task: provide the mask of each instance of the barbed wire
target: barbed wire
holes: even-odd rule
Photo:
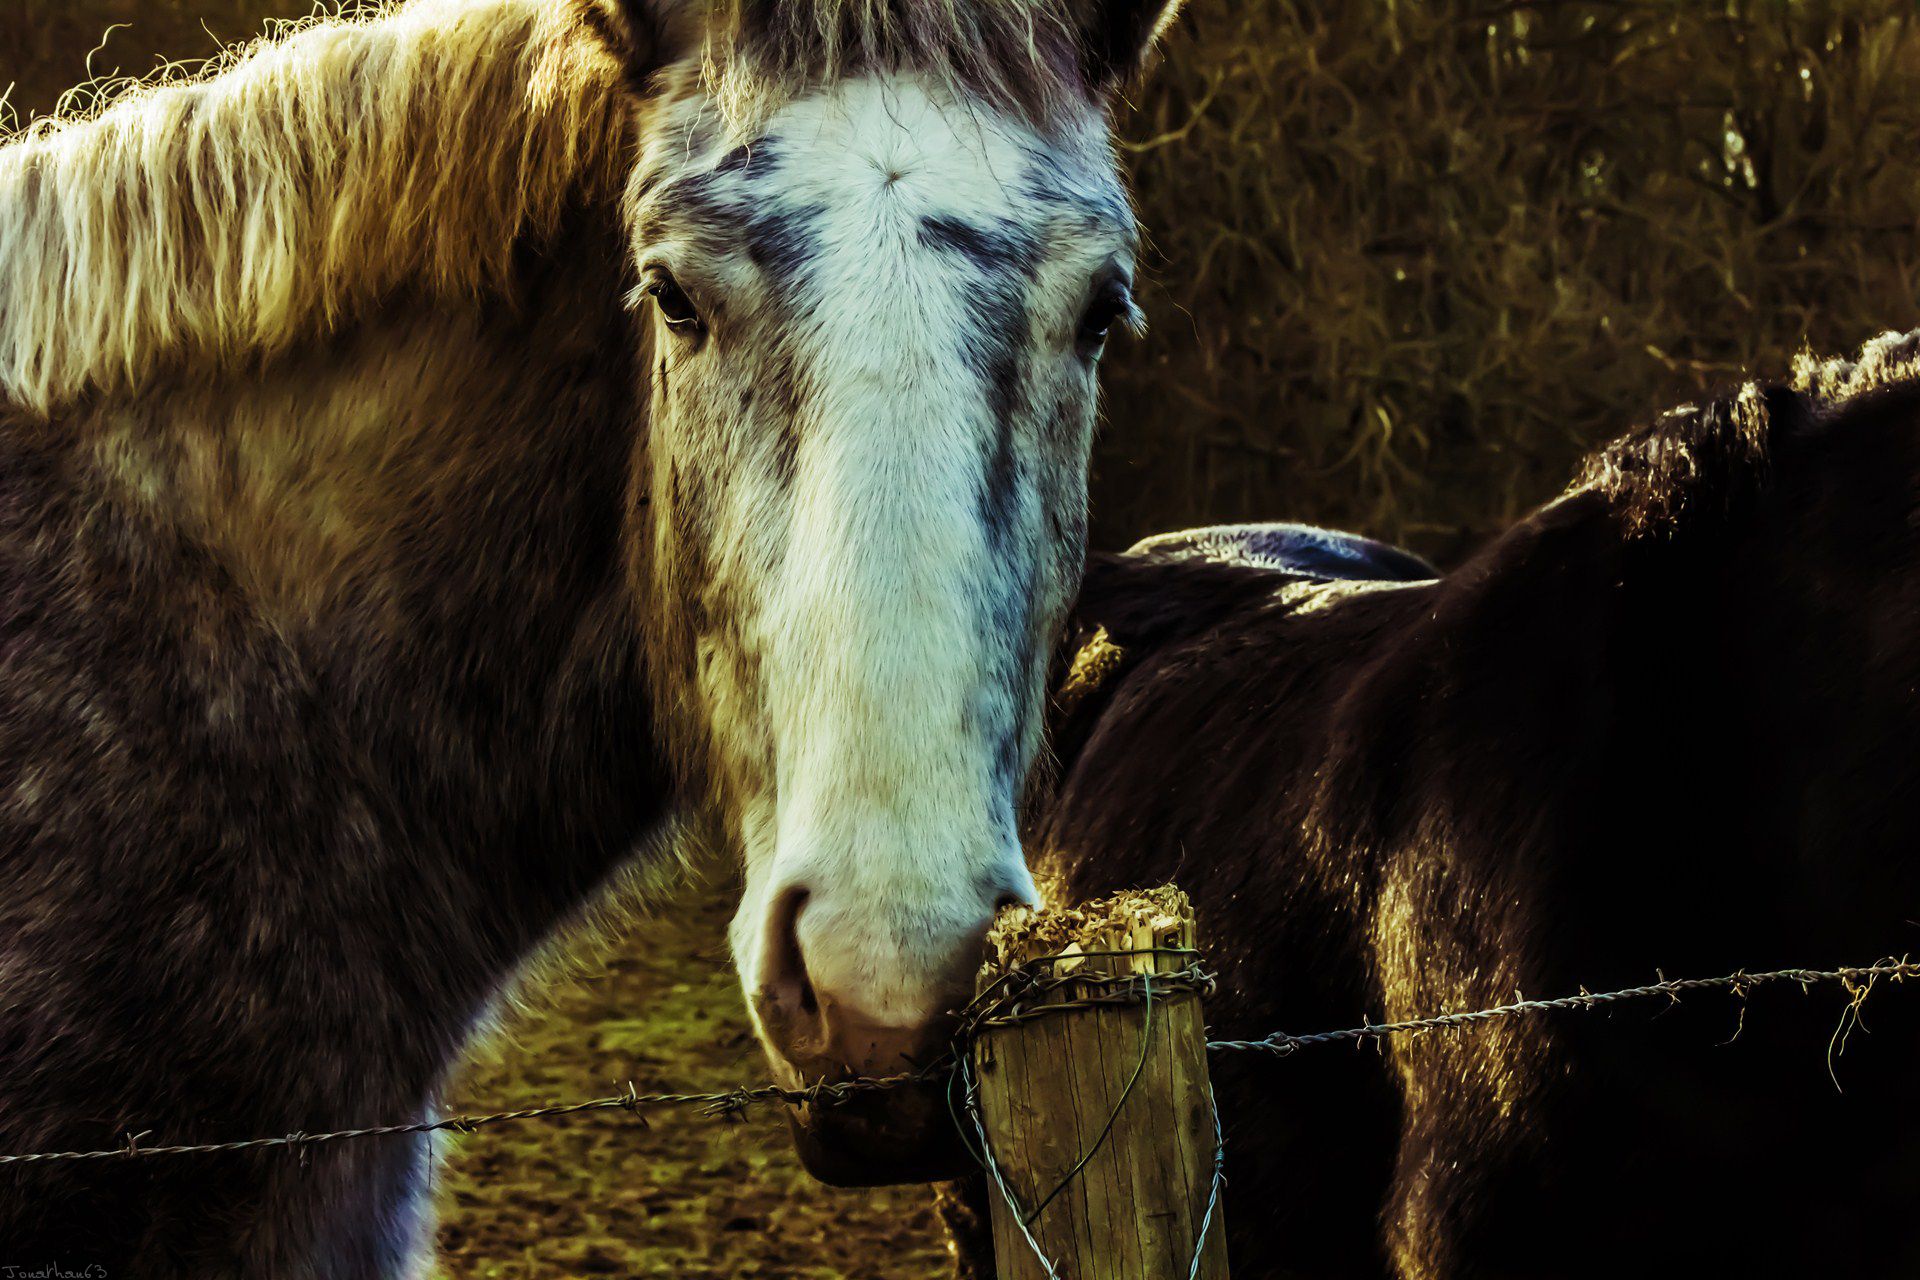
[[[857,1094],[891,1089],[923,1078],[921,1071],[880,1078],[858,1078],[793,1088],[771,1084],[705,1093],[638,1093],[631,1084],[625,1094],[576,1102],[484,1114],[455,1116],[436,1120],[316,1133],[296,1132],[273,1137],[178,1145],[141,1145],[151,1131],[127,1135],[124,1145],[115,1149],[0,1155],[0,1165],[220,1153],[277,1148],[305,1149],[320,1144],[357,1139],[447,1132],[470,1133],[489,1126],[527,1120],[543,1120],[599,1111],[622,1110],[635,1114],[653,1108],[698,1107],[705,1116],[737,1115],[758,1104],[776,1101],[791,1104],[832,1105]]]
[[[1796,969],[1750,972],[1743,970],[1715,978],[1665,979],[1649,984],[1598,993],[1584,991],[1574,995],[1535,1000],[1519,999],[1509,1003],[1471,1011],[1442,1014],[1303,1035],[1276,1032],[1262,1039],[1209,1041],[1209,1051],[1263,1051],[1287,1057],[1301,1048],[1341,1042],[1353,1042],[1442,1029],[1453,1029],[1520,1015],[1562,1011],[1591,1011],[1611,1004],[1663,995],[1675,1000],[1683,993],[1724,988],[1743,1000],[1749,990],[1763,985],[1789,983],[1807,988],[1824,983],[1839,983],[1851,991],[1855,1005],[1866,995],[1866,987],[1879,978],[1901,981],[1920,976],[1920,964],[1903,957],[1869,965],[1820,970]]]
[[[888,1076],[855,1078],[795,1087],[767,1084],[711,1092],[639,1093],[631,1083],[623,1094],[577,1102],[408,1123],[217,1142],[145,1145],[153,1131],[129,1132],[119,1148],[0,1155],[0,1166],[214,1154],[281,1149],[305,1152],[314,1146],[351,1140],[447,1132],[467,1134],[496,1125],[618,1110],[638,1116],[649,1110],[688,1107],[708,1116],[736,1116],[755,1106],[773,1103],[821,1107],[839,1105],[858,1095],[948,1079],[969,1042],[985,1031],[1074,1010],[1213,992],[1214,978],[1195,963],[1169,973],[1112,975],[1041,972],[1041,966],[1075,958],[1073,954],[1015,968],[987,988],[962,1012],[954,1049],[923,1068]],[[1711,978],[1665,979],[1635,987],[1534,1000],[1309,1034],[1274,1033],[1261,1039],[1208,1041],[1211,1052],[1264,1052],[1283,1057],[1309,1047],[1468,1027],[1505,1018],[1563,1011],[1590,1011],[1626,1001],[1720,989],[1741,998],[1760,985],[1843,985],[1856,1009],[1875,981],[1920,978],[1920,964],[1903,957],[1860,966],[1733,973]],[[1062,1001],[1035,1003],[1036,998],[1067,984],[1088,989],[1093,993]],[[1148,951],[1092,954],[1158,954],[1194,957],[1193,951],[1153,949]]]

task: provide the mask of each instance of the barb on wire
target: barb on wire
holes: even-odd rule
[[[1195,963],[1170,973],[1071,976],[1040,972],[1051,963],[1010,970],[961,1011],[955,1048],[925,1067],[891,1076],[827,1081],[796,1088],[769,1084],[708,1093],[638,1093],[630,1083],[623,1094],[566,1104],[320,1133],[297,1132],[245,1140],[167,1145],[145,1145],[153,1131],[127,1132],[121,1146],[105,1149],[0,1155],[0,1166],[39,1163],[137,1159],[281,1149],[305,1155],[315,1146],[349,1140],[445,1132],[472,1133],[484,1127],[620,1109],[641,1119],[647,1110],[693,1106],[706,1116],[734,1116],[763,1103],[833,1107],[861,1094],[949,1080],[966,1059],[965,1046],[982,1031],[1083,1008],[1138,1003],[1184,993],[1210,994],[1215,980]],[[1519,1001],[1487,1008],[1302,1035],[1277,1032],[1261,1039],[1210,1041],[1209,1051],[1254,1051],[1286,1057],[1302,1048],[1470,1026],[1507,1017],[1573,1010],[1590,1010],[1625,1001],[1714,989],[1726,990],[1740,997],[1761,985],[1838,983],[1847,988],[1855,1009],[1874,980],[1920,978],[1920,963],[1901,957],[1863,966],[1734,973],[1715,978],[1673,979],[1608,992]],[[1034,996],[1069,982],[1094,989],[1091,995],[1055,1003],[1030,1004]],[[1194,956],[1186,950],[1154,953]],[[1073,958],[1043,957],[1046,963]]]

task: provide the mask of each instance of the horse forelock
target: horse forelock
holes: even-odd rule
[[[1089,102],[1088,55],[1072,8],[1061,0],[718,0],[708,28],[704,62],[707,84],[727,114],[746,119],[807,88],[872,73],[915,72],[946,85],[957,97],[972,97],[1037,123],[1048,122],[1069,106]]]
[[[0,146],[0,400],[49,416],[92,392],[137,387],[161,366],[277,352],[404,287],[453,294],[482,291],[507,279],[517,245],[552,228],[580,200],[617,199],[630,115],[620,69],[572,5],[536,0],[411,0],[344,18],[323,18],[226,56],[191,80],[135,85],[95,112],[35,122]]]

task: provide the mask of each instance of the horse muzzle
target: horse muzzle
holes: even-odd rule
[[[912,1028],[886,1026],[834,1007],[831,997],[823,997],[819,1006],[787,1017],[765,997],[756,1001],[763,1028],[773,1044],[777,1072],[791,1088],[822,1086],[818,1100],[801,1103],[789,1114],[794,1144],[806,1169],[821,1181],[838,1186],[865,1186],[938,1180],[965,1173],[965,1149],[949,1111],[946,1075],[942,1070],[954,1022],[946,1017]],[[831,1085],[857,1079],[888,1081],[887,1087],[839,1093]]]
[[[948,1109],[945,1072],[932,1076],[948,1058],[957,1022],[948,1011],[966,1003],[978,954],[978,934],[970,933],[965,946],[957,946],[952,965],[921,992],[925,1012],[895,1022],[874,1017],[853,1002],[857,994],[840,986],[815,985],[798,945],[786,949],[786,960],[770,964],[752,999],[756,1020],[778,1079],[789,1088],[804,1089],[856,1080],[888,1081],[888,1087],[845,1092],[822,1088],[819,1100],[799,1104],[791,1118],[795,1146],[810,1174],[831,1185],[856,1186],[939,1180],[965,1173],[965,1150]]]
[[[828,1185],[854,1187],[949,1180],[966,1174],[972,1166],[953,1111],[949,1108],[947,1083],[943,1080],[929,1080],[851,1096],[841,1101],[800,1104],[788,1116],[795,1148],[807,1172]]]

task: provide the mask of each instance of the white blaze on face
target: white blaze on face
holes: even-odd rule
[[[1016,837],[1015,800],[1035,744],[1048,646],[1080,567],[1096,350],[1083,329],[1088,312],[1124,299],[1132,225],[1097,116],[1050,136],[902,76],[852,81],[788,105],[749,143],[703,136],[692,103],[657,128],[635,189],[636,248],[648,288],[665,294],[656,345],[651,449],[659,589],[685,597],[698,704],[730,829],[744,847],[748,886],[732,931],[741,973],[772,1047],[791,1064],[867,1052],[844,1026],[920,1029],[964,992],[978,939],[996,903],[1033,894]]]

